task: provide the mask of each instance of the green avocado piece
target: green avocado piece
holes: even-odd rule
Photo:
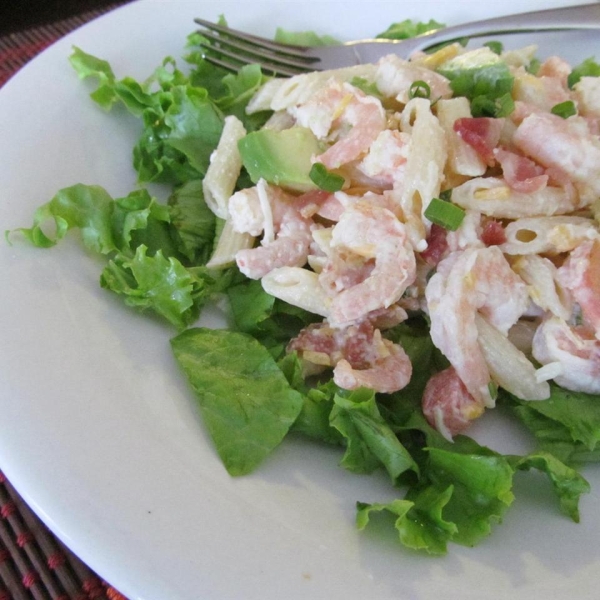
[[[238,142],[238,146],[243,164],[254,184],[261,178],[270,183],[299,192],[304,192],[318,188],[309,176],[312,165],[312,158],[322,153],[323,147],[311,130],[301,127],[293,127],[285,130],[263,129],[248,134]]]

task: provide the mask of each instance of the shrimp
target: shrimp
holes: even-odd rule
[[[376,83],[379,90],[387,97],[394,98],[404,105],[410,100],[410,88],[415,81],[424,81],[429,85],[432,99],[445,98],[450,98],[452,94],[449,80],[432,69],[423,65],[419,65],[401,58],[395,54],[390,54],[380,59],[377,66]],[[428,56],[424,56],[425,62]]]
[[[592,394],[600,394],[600,341],[594,338],[593,333],[586,327],[571,328],[564,320],[557,317],[552,317],[545,320],[537,329],[532,342],[532,351],[534,358],[544,365],[554,365],[560,373],[553,378],[557,384],[567,389]]]
[[[472,421],[483,414],[485,407],[483,403],[477,400],[471,395],[453,367],[450,367],[433,375],[428,381],[423,394],[422,403],[423,414],[431,425],[449,440],[455,435],[461,433],[467,429]]]
[[[373,346],[377,351],[371,367],[360,369],[353,368],[350,362],[345,359],[339,361],[334,370],[334,382],[343,389],[355,389],[361,387],[366,387],[382,393],[391,393],[404,388],[410,381],[412,374],[412,364],[407,354],[401,346],[381,337],[379,330],[375,330],[373,337]]]
[[[386,126],[386,115],[379,99],[365,94],[350,84],[332,81],[330,85],[316,93],[313,98],[301,106],[291,109],[298,125],[309,127],[318,138],[336,140],[325,152],[315,158],[315,162],[320,162],[330,169],[334,169],[357,159],[366,152]]]
[[[564,172],[574,183],[588,184],[596,194],[600,193],[600,144],[595,136],[590,132],[587,122],[581,117],[570,117],[566,119],[547,113],[533,113],[524,119],[517,129],[513,137],[514,144],[524,153],[541,165]]]
[[[274,269],[283,266],[302,266],[306,263],[312,239],[311,228],[311,220],[302,216],[298,206],[294,205],[294,198],[287,195],[278,188],[268,186],[262,179],[254,189],[238,192],[230,199],[229,209],[235,231],[258,235],[263,232],[262,245],[251,249],[244,249],[237,252],[235,257],[239,270],[251,279],[259,279]]]
[[[296,351],[305,363],[305,367],[308,372],[313,372],[320,367],[333,367],[333,376],[335,384],[345,389],[354,389],[364,386],[382,393],[390,393],[400,390],[409,383],[412,373],[412,364],[402,347],[382,337],[380,330],[375,328],[373,324],[380,316],[373,314],[373,320],[368,318],[356,325],[336,329],[325,323],[310,325],[301,331],[298,336],[291,341],[287,348],[288,352]]]
[[[408,242],[405,227],[389,209],[359,201],[344,212],[332,232],[332,254],[320,275],[320,280],[332,296],[330,322],[336,326],[348,324],[359,320],[372,311],[388,307],[398,301],[408,286],[414,281],[416,274],[416,261],[413,249]]]
[[[496,246],[482,248],[471,248],[451,254],[438,264],[437,271],[428,282],[425,293],[431,321],[431,336],[434,343],[446,356],[471,395],[478,402],[494,406],[488,386],[491,379],[489,369],[478,341],[478,332],[476,321],[477,311],[504,336],[528,307],[527,289],[523,281],[513,272],[500,249]]]
[[[600,240],[596,239],[584,242],[572,251],[565,263],[558,270],[558,279],[562,286],[571,292],[574,300],[579,304],[584,320],[594,329],[596,337],[600,340]]]
[[[553,68],[547,60],[541,76],[534,76],[522,70],[518,71],[515,76],[514,87],[514,99],[519,102],[525,103],[535,110],[550,111],[555,105],[570,99],[569,91],[566,85],[566,78],[562,72],[557,72],[556,69],[562,69],[558,65]]]
[[[588,119],[596,119],[600,118],[600,82],[597,77],[585,76],[574,86],[574,98],[577,104],[579,114]]]
[[[380,188],[390,189],[403,179],[410,143],[410,134],[387,129],[382,131],[371,145],[365,158],[356,167],[370,178],[377,182]]]

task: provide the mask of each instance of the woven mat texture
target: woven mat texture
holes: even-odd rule
[[[65,19],[37,27],[0,36],[0,87],[4,84],[13,74],[38,54],[58,39],[89,21],[125,3],[126,2],[116,2],[97,9],[92,10]]]
[[[122,594],[101,579],[55,537],[25,503],[0,470],[0,600],[127,600]],[[82,14],[37,27],[0,36],[0,87],[18,70],[52,43],[78,27],[124,3],[118,2]]]

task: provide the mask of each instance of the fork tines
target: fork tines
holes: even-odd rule
[[[308,55],[307,48],[280,43],[232,29],[228,27],[197,18],[195,22],[206,29],[199,31],[207,42],[203,47],[205,51],[204,58],[211,63],[236,72],[243,66],[249,64],[259,64],[265,73],[275,75],[291,76],[312,71],[317,69],[318,58]]]

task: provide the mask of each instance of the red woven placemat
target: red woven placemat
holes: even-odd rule
[[[119,592],[101,579],[56,538],[26,504],[0,470],[0,600],[127,600]],[[0,87],[18,70],[57,39],[96,17],[125,3],[117,2],[112,4],[52,23],[29,29],[0,36]]]
[[[55,537],[25,503],[4,475],[0,473],[0,600],[127,600],[118,591],[102,580]]]
[[[125,0],[109,4],[101,8],[95,9],[58,21],[29,29],[8,34],[0,37],[0,87],[18,70],[43,50],[57,40],[87,22],[125,3]]]

